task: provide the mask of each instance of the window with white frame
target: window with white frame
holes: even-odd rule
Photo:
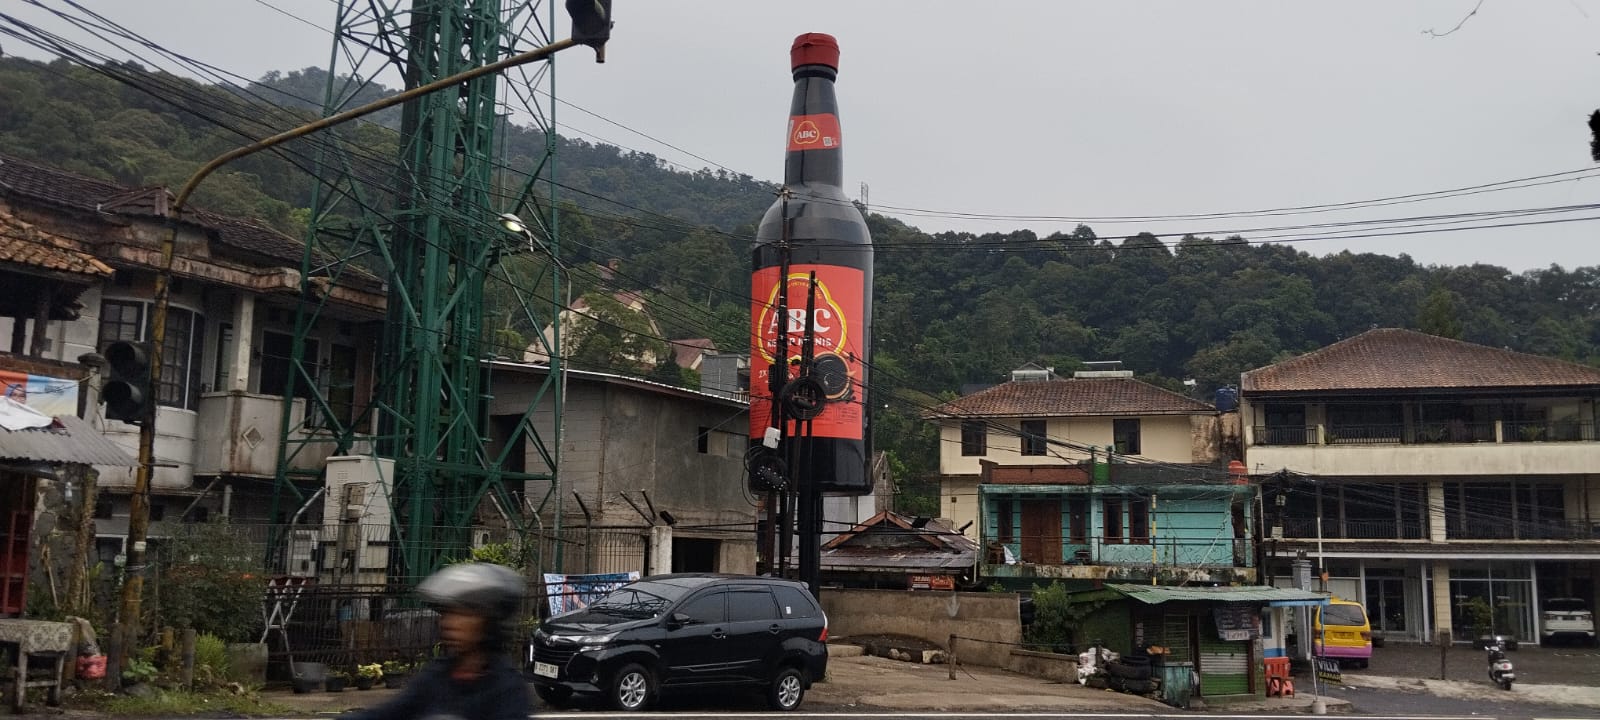
[[[160,377],[155,384],[158,405],[192,410],[197,408],[200,386],[201,355],[204,345],[204,317],[190,310],[168,306]],[[97,345],[102,351],[111,343],[119,341],[148,342],[151,304],[135,300],[106,299],[102,302]]]

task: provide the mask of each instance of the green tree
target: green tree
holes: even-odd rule
[[[599,292],[590,292],[582,296],[586,310],[568,312],[562,342],[568,359],[576,367],[582,369],[649,371],[663,358],[670,358],[671,350],[667,342],[659,337],[648,316],[643,312],[634,310],[610,295]]]
[[[1455,294],[1443,288],[1437,288],[1431,292],[1423,302],[1417,314],[1416,325],[1422,332],[1453,339],[1460,339],[1462,335],[1462,326],[1456,310]]]

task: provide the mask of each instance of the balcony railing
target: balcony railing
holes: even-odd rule
[[[1600,522],[1584,520],[1558,521],[1462,520],[1454,519],[1446,521],[1446,535],[1448,539],[1473,540],[1587,540],[1600,539]]]
[[[1252,427],[1253,444],[1259,446],[1345,445],[1407,445],[1542,442],[1584,442],[1597,440],[1594,424],[1587,422],[1510,421],[1476,422],[1449,421],[1405,424],[1388,424],[1284,426],[1274,425]]]
[[[1539,421],[1535,422],[1503,422],[1504,442],[1557,442],[1592,441],[1596,439],[1593,423],[1575,422],[1554,422]]]
[[[1327,539],[1422,539],[1424,535],[1423,523],[1419,521],[1361,520],[1345,520],[1323,519],[1320,537]],[[1317,520],[1313,518],[1289,518],[1284,521],[1284,536],[1292,538],[1318,538]]]
[[[1451,540],[1600,540],[1600,521],[1577,520],[1565,521],[1449,520],[1446,524],[1446,538]],[[1425,538],[1426,528],[1422,521],[1349,520],[1341,521],[1324,517],[1319,535],[1323,540],[1386,540],[1391,539],[1416,540]],[[1316,518],[1286,518],[1283,527],[1284,538],[1311,539],[1319,536]]]

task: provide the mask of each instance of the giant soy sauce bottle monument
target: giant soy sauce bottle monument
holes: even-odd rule
[[[790,51],[794,88],[787,134],[784,195],[768,210],[760,224],[753,253],[750,439],[758,447],[775,417],[788,424],[788,416],[773,411],[773,397],[804,383],[796,382],[805,373],[814,381],[808,394],[821,405],[802,437],[785,440],[794,445],[783,453],[794,464],[788,486],[811,484],[815,491],[867,495],[873,488],[868,466],[870,447],[867,407],[873,252],[865,218],[843,191],[843,145],[834,86],[840,50],[834,37],[812,32],[797,37]],[[807,374],[801,361],[809,324],[812,362]],[[756,490],[774,489],[753,471],[751,485]]]

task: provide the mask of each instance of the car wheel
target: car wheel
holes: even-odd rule
[[[625,711],[637,711],[646,708],[654,694],[654,679],[646,668],[637,664],[630,664],[621,668],[615,675],[611,686],[610,701],[615,709]]]
[[[563,706],[571,699],[573,692],[567,687],[540,684],[535,686],[535,691],[538,696],[545,704],[557,707]]]
[[[768,699],[769,705],[773,710],[784,711],[790,711],[796,709],[802,702],[805,692],[805,680],[801,671],[793,667],[783,667],[773,679],[769,688]]]

